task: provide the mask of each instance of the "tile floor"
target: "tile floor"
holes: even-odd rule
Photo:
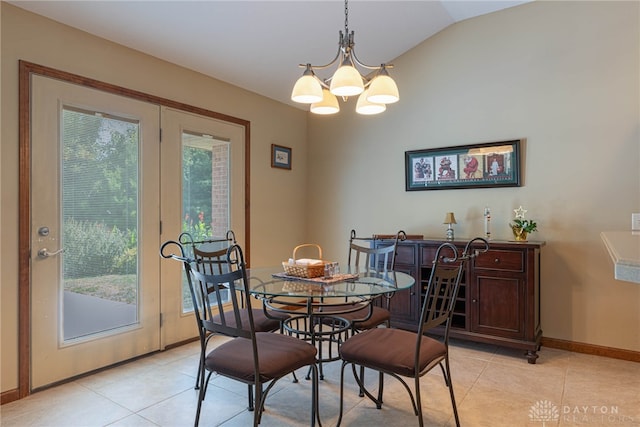
[[[536,365],[527,364],[520,352],[487,345],[452,342],[451,351],[453,381],[462,425],[474,427],[483,426],[640,426],[640,364],[632,362],[542,348]],[[0,426],[16,426],[193,426],[197,393],[193,388],[197,368],[198,344],[194,343],[163,352],[52,388],[0,407]],[[352,377],[348,376],[343,426],[410,426],[418,425],[405,391],[395,380],[388,378],[385,383],[385,403],[380,411],[366,398],[359,398]],[[201,419],[201,426],[243,427],[252,425],[252,413],[246,410],[246,386],[220,377],[212,377]],[[303,371],[298,373],[300,383],[292,383],[289,378],[282,379],[270,393],[261,427],[309,426],[310,383],[303,379]],[[426,426],[454,426],[448,393],[439,370],[435,369],[423,378],[421,385]],[[337,423],[340,362],[325,364],[325,377],[320,386],[320,408],[323,426],[333,426]],[[366,377],[374,385],[376,379],[370,371]]]

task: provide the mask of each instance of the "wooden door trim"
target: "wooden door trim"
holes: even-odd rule
[[[245,233],[244,252],[248,266],[250,258],[250,121],[119,86],[33,63],[19,60],[19,188],[18,281],[18,381],[17,398],[22,399],[30,394],[30,319],[30,268],[31,234],[30,226],[31,210],[31,94],[31,75],[44,76],[161,106],[168,107],[235,124],[244,127],[245,148]]]

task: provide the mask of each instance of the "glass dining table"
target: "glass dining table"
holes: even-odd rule
[[[295,277],[286,275],[281,267],[267,267],[265,268],[251,268],[246,271],[251,294],[262,301],[267,316],[274,312],[285,313],[289,315],[282,323],[284,332],[308,341],[318,347],[318,355],[320,379],[323,379],[322,363],[339,359],[338,347],[350,335],[351,323],[344,315],[371,305],[376,298],[411,288],[416,281],[413,277],[405,273],[394,271],[381,272],[360,267],[344,267],[345,270],[330,277],[308,278]]]

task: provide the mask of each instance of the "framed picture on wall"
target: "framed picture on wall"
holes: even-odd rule
[[[405,152],[405,181],[406,191],[473,188],[508,187],[521,186],[520,150],[521,140],[506,141],[410,151]]]
[[[292,152],[291,148],[273,144],[271,146],[271,167],[274,168],[291,169]]]

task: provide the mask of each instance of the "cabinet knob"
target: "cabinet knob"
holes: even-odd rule
[[[475,303],[478,301],[475,299],[473,299],[472,302]]]
[[[500,261],[500,259],[499,258],[495,258],[494,261],[494,263],[498,264]]]

